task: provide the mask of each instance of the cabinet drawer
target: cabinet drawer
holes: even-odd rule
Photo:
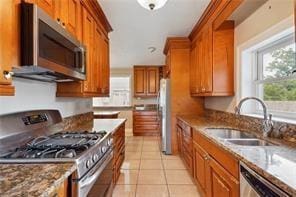
[[[186,123],[179,119],[178,118],[177,123],[182,129],[184,133],[188,136],[192,137],[192,132],[191,127],[186,124]]]
[[[192,154],[190,154],[185,150],[183,150],[183,156],[182,154],[183,160],[184,162],[186,167],[189,171],[192,176],[193,172],[193,161]]]
[[[134,116],[134,121],[138,122],[138,121],[153,122],[157,122],[158,120],[157,116]]]
[[[183,134],[183,140],[182,145],[183,145],[185,150],[192,155],[193,150],[192,139],[192,138],[187,136]]]
[[[159,129],[159,125],[157,124],[155,125],[136,125],[133,127],[137,130],[158,130]]]

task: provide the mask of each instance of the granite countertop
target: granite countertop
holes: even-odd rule
[[[136,104],[138,105],[134,105],[134,111],[157,111],[157,105],[155,104]]]
[[[244,163],[259,174],[293,196],[296,196],[296,147],[290,147],[279,144],[279,141],[268,138],[264,139],[279,145],[277,146],[258,146],[254,147],[248,146],[241,146],[232,144],[212,134],[216,131],[209,132],[204,129],[209,128],[232,128],[234,127],[226,123],[208,119],[204,117],[192,116],[179,116],[180,120],[181,119],[193,128],[195,132],[199,132],[206,137],[211,141],[216,144],[223,149],[229,152],[235,156],[238,160]],[[262,135],[256,133],[252,133],[263,139]],[[235,129],[243,129],[241,128],[233,128]]]
[[[120,111],[94,111],[94,115],[115,115],[120,113]]]
[[[76,169],[75,165],[72,163],[65,163],[61,164],[0,164],[0,192],[1,196],[38,196],[54,196],[61,185]]]
[[[0,164],[0,196],[54,196],[61,185],[76,169],[76,165],[73,163],[50,163],[48,164],[41,163],[37,164]],[[76,131],[80,130],[83,131],[87,130],[90,131],[97,130],[95,131],[104,130],[110,133],[116,131],[127,119],[93,119],[93,120],[84,122],[83,124],[75,125],[75,121],[73,122],[67,122],[68,128],[64,131]],[[70,125],[74,125],[76,126],[68,126]]]

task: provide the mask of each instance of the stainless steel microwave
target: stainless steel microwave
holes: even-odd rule
[[[13,76],[51,82],[52,81],[59,82],[79,80],[85,80],[86,76],[86,47],[73,36],[62,26],[48,15],[40,8],[36,4],[22,3],[21,16],[21,66],[13,69]]]

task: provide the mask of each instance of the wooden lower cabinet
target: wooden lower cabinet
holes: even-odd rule
[[[211,142],[204,137],[197,131],[193,132],[194,168],[194,178],[200,187],[204,196],[213,197],[239,197],[239,190],[238,161],[233,158],[230,154],[221,149],[216,145]]]
[[[136,136],[156,136],[160,135],[160,126],[159,121],[160,121],[158,117],[157,111],[133,111],[133,135]]]
[[[229,153],[223,150],[218,146],[207,139],[207,138],[197,131],[194,130],[182,120],[178,118],[177,121],[177,142],[178,146],[179,154],[185,165],[187,169],[192,176],[197,184],[201,196],[214,197],[239,197],[239,165],[237,160]]]
[[[215,197],[237,197],[240,195],[239,192],[239,181],[235,178],[229,173],[217,162],[215,160],[209,156],[206,165],[206,195],[210,197],[212,196]]]
[[[193,152],[192,137],[191,128],[185,123],[179,119],[177,121],[177,141],[179,154],[185,165],[187,170],[189,171],[192,176],[193,174]]]
[[[193,148],[194,166],[194,178],[199,184],[200,188],[201,188],[203,193],[205,193],[206,189],[206,163],[208,158],[208,154],[203,150],[202,151],[201,147],[194,142],[193,144],[194,148]]]
[[[120,169],[125,157],[125,124],[124,124],[120,126],[118,130],[116,130],[113,134],[113,152],[114,156],[113,163],[113,183],[115,184],[117,181],[119,177],[120,173]]]

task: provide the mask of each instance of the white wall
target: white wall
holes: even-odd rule
[[[0,115],[10,113],[21,111],[39,109],[58,109],[61,113],[63,117],[71,116],[77,114],[84,113],[92,111],[92,99],[84,98],[64,98],[56,97],[56,83],[48,83],[36,81],[20,79],[14,79],[13,82],[16,88],[15,92],[15,96],[4,96],[0,97]]]
[[[234,46],[235,52],[235,89],[236,95],[233,97],[211,97],[205,98],[205,107],[209,109],[221,110],[222,111],[234,112],[234,108],[240,98],[240,72],[241,64],[240,55],[241,47],[246,43],[255,38],[259,35],[267,31],[277,24],[293,15],[294,10],[293,0],[269,0],[259,8],[243,22],[235,28]]]

